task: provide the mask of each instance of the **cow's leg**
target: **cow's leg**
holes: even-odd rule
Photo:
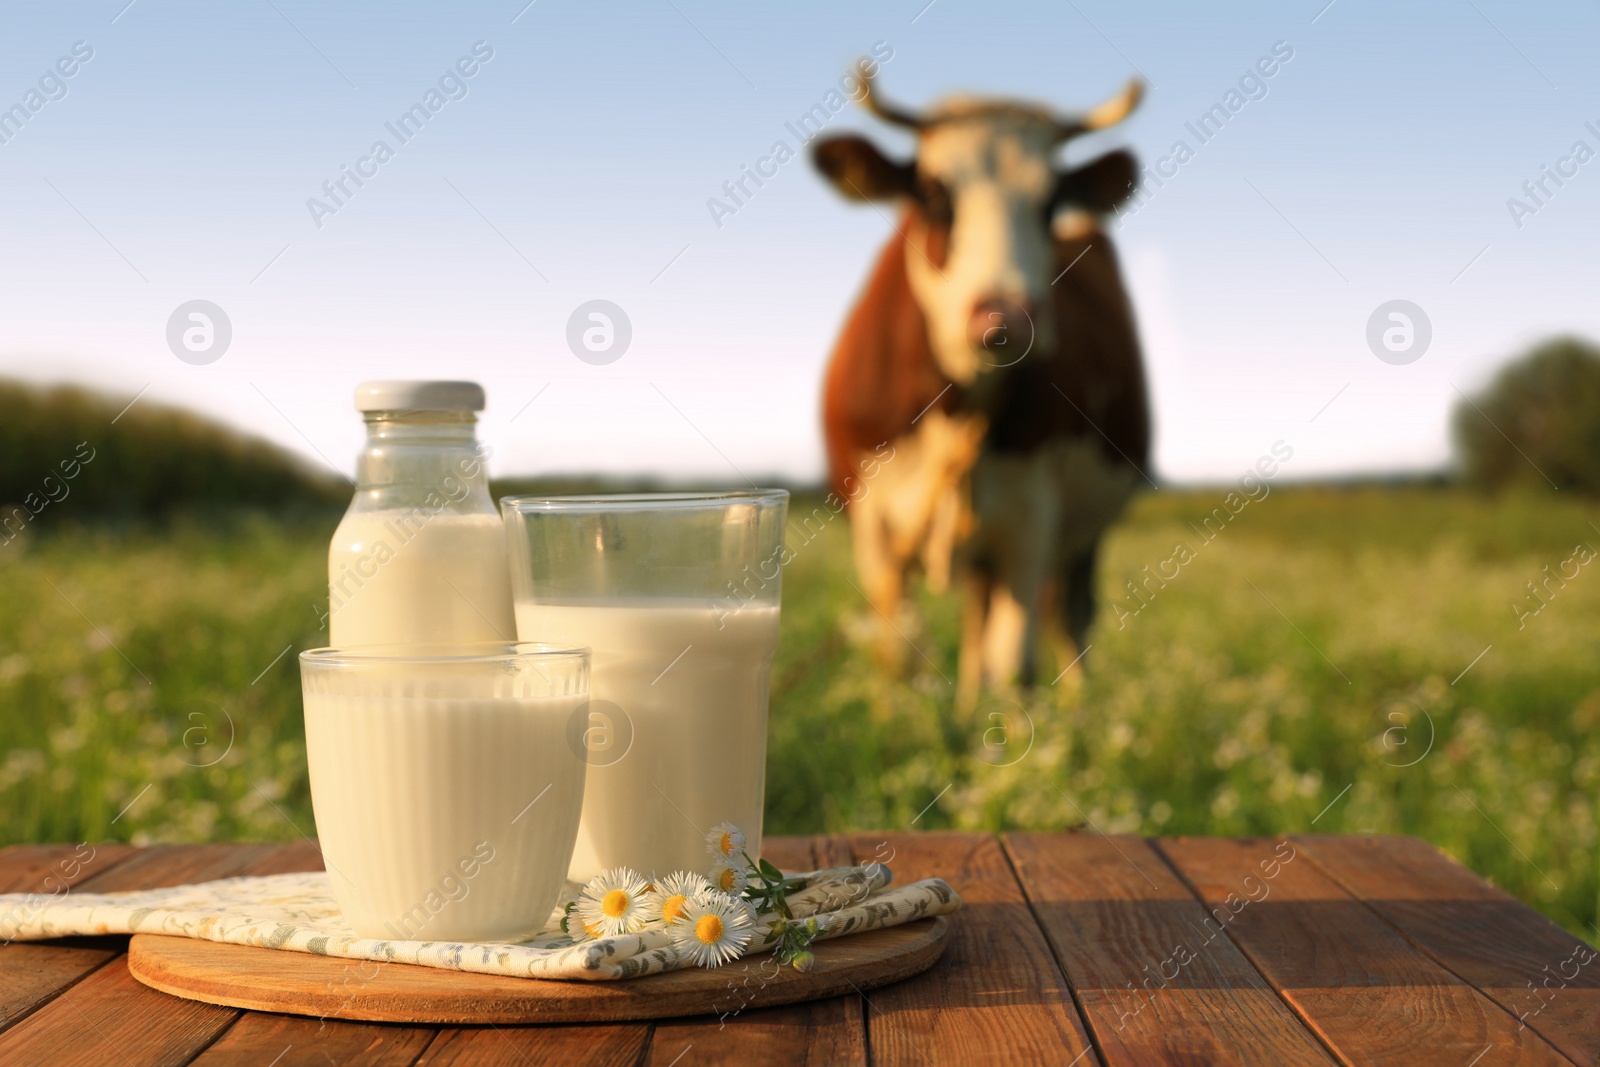
[[[1064,684],[1080,684],[1090,647],[1089,634],[1096,610],[1094,583],[1097,567],[1098,542],[1071,557],[1062,569],[1057,583],[1058,643],[1056,653]]]
[[[949,588],[954,555],[962,522],[963,505],[960,487],[951,486],[942,493],[934,508],[926,539],[922,549],[922,561],[928,589],[933,593],[942,594]]]
[[[991,596],[983,640],[984,673],[991,689],[1002,691],[1018,686],[1030,687],[1038,681],[1040,648],[1046,627],[1045,603],[1048,581],[1044,564],[1044,546],[1019,546],[1027,554],[1004,580],[996,583]]]
[[[1060,522],[1060,501],[1048,455],[1042,453],[985,455],[980,458],[972,476],[972,500],[977,532],[992,578],[979,645],[983,680],[992,688],[1001,691],[1034,681],[1042,616],[1043,596],[1056,552],[1055,534]]]
[[[1069,637],[1080,652],[1088,646],[1088,635],[1096,612],[1096,598],[1094,584],[1097,567],[1098,542],[1069,562],[1064,580],[1063,619]]]
[[[963,583],[963,607],[961,641],[959,653],[957,691],[957,707],[966,710],[976,709],[984,679],[984,652],[983,645],[993,583],[989,575],[980,568],[968,567]]]
[[[1057,450],[1057,473],[1062,499],[1073,503],[1063,509],[1063,524],[1059,532],[1060,550],[1054,568],[1057,586],[1053,633],[1058,659],[1056,671],[1071,671],[1061,678],[1061,688],[1081,684],[1085,659],[1078,658],[1090,648],[1090,631],[1096,609],[1095,582],[1098,549],[1103,533],[1123,510],[1140,476],[1135,469],[1115,457],[1108,459],[1099,440],[1079,439],[1061,443]]]
[[[1032,613],[1007,584],[1002,582],[993,585],[982,642],[985,679],[991,690],[1006,691],[1018,683],[1027,684],[1032,680],[1027,677],[1030,659],[1028,644]]]
[[[905,641],[895,630],[894,621],[901,611],[906,563],[893,552],[891,532],[877,496],[869,493],[852,505],[851,525],[854,560],[866,596],[874,610],[878,638],[875,642],[875,654],[884,668],[896,674],[904,670],[906,659]]]

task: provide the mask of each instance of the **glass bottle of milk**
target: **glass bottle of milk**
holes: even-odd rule
[[[490,495],[485,464],[489,450],[475,441],[476,412],[484,409],[485,393],[477,383],[452,381],[383,381],[362,383],[356,391],[356,408],[363,413],[369,439],[359,460],[356,494],[331,543],[329,555],[330,645],[340,648],[371,644],[501,642],[517,640],[502,523]]]

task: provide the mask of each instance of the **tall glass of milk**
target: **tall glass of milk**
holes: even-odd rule
[[[318,835],[333,891],[345,919],[358,936],[383,939],[448,941],[520,939],[541,930],[550,918],[570,862],[581,810],[586,766],[583,752],[568,745],[574,718],[586,712],[589,672],[587,650],[513,644],[436,646],[394,645],[306,651],[300,655],[310,782]]]
[[[454,381],[374,381],[357,387],[356,406],[366,421],[367,445],[359,459],[356,494],[331,543],[329,555],[330,644],[337,647],[400,643],[510,642],[515,636],[504,535],[489,489],[485,463],[489,450],[475,441],[476,412],[484,409],[485,393],[477,383]]]
[[[749,492],[548,497],[525,496],[502,499],[519,638],[590,647],[592,656],[591,701],[582,740],[589,761],[583,815],[568,877],[580,881],[617,864],[656,874],[708,868],[705,833],[725,821],[745,831],[751,855],[759,855],[764,797],[769,679],[778,633],[787,491],[758,490]]]

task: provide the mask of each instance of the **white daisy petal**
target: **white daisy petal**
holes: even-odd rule
[[[689,962],[697,966],[715,967],[743,956],[753,937],[755,912],[747,902],[721,893],[708,893],[690,899],[680,920],[670,928],[674,944]]]
[[[723,822],[714,827],[706,836],[708,850],[712,855],[732,859],[741,855],[746,846],[746,838],[743,832],[729,822]]]
[[[591,937],[615,936],[635,932],[656,916],[659,905],[653,894],[648,892],[646,880],[631,869],[619,867],[603,872],[594,878],[584,887],[575,910],[582,930]]]
[[[707,876],[712,887],[722,892],[736,895],[742,892],[748,884],[748,874],[746,869],[741,863],[727,859],[720,859],[715,861]]]
[[[690,899],[712,890],[711,883],[703,876],[690,872],[676,872],[656,881],[656,916],[669,926],[681,920],[685,906]]]

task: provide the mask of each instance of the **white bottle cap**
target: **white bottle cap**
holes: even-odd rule
[[[355,407],[360,412],[394,410],[405,411],[427,410],[482,411],[485,406],[485,391],[478,383],[466,381],[397,381],[372,381],[361,383],[355,391]]]

